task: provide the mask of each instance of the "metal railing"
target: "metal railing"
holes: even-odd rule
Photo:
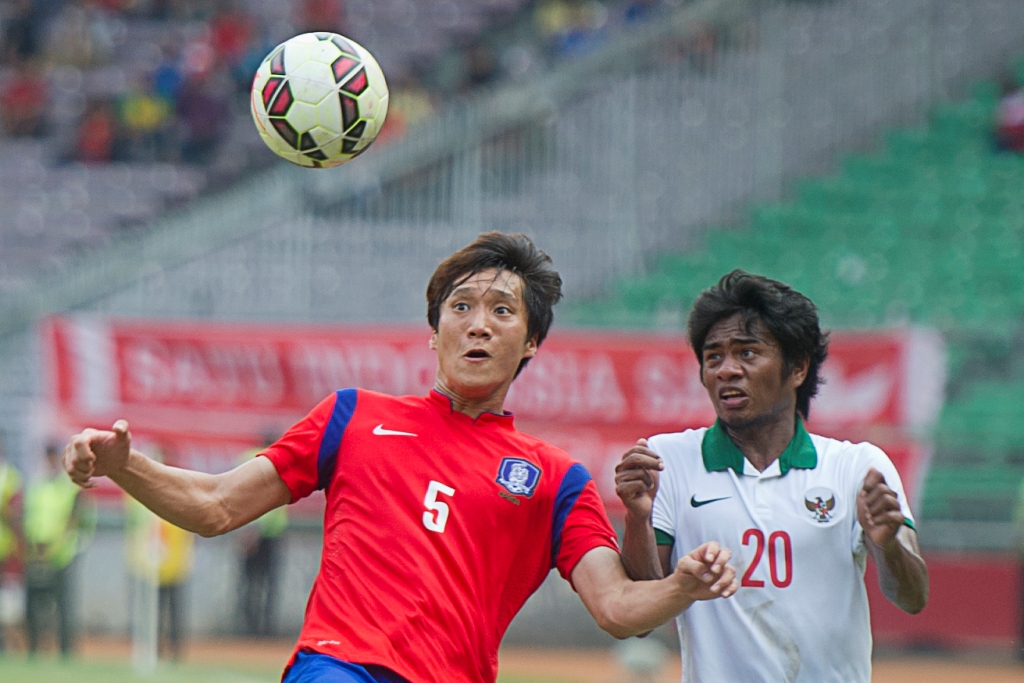
[[[1024,4],[1011,0],[992,0],[967,6],[955,0],[852,0],[815,3],[741,0],[704,0],[678,9],[662,21],[644,25],[531,84],[506,87],[411,130],[406,137],[333,171],[313,172],[281,166],[153,226],[151,230],[62,271],[45,274],[34,288],[0,304],[0,334],[17,333],[42,313],[80,309],[113,310],[126,314],[322,320],[409,319],[421,317],[420,291],[435,261],[484,229],[523,230],[533,235],[563,271],[569,298],[596,295],[619,275],[641,270],[652,252],[691,247],[708,227],[740,221],[749,202],[779,199],[793,178],[829,170],[840,152],[874,147],[885,127],[922,121],[931,103],[961,94],[969,80],[996,74],[1018,50],[1024,30]]]
[[[119,240],[103,253],[88,255],[59,272],[46,272],[31,289],[0,304],[0,336],[21,331],[41,314],[103,305],[102,300],[134,285],[143,286],[164,273],[260,233],[279,236],[307,223],[305,209],[336,205],[361,196],[470,150],[489,138],[530,121],[550,116],[554,109],[594,87],[594,80],[631,64],[634,69],[646,60],[641,57],[648,49],[672,36],[684,37],[710,23],[732,23],[748,9],[748,0],[708,0],[674,13],[668,21],[639,30],[533,84],[506,88],[467,105],[454,107],[444,115],[412,131],[408,137],[360,159],[358,163],[319,174],[283,166],[250,179],[241,186],[201,202],[152,226],[144,235]]]

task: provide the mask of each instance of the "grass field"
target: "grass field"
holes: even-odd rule
[[[164,664],[150,675],[141,675],[133,671],[128,664],[111,662],[76,661],[67,663],[55,660],[28,661],[23,658],[10,657],[0,658],[0,681],[7,683],[273,683],[280,679],[280,668],[232,666],[216,666],[192,664]],[[502,675],[498,683],[576,683],[570,679],[543,677],[523,677]]]
[[[89,639],[82,644],[80,655],[69,661],[64,661],[52,654],[45,654],[30,662],[23,653],[0,657],[0,683],[276,683],[293,647],[292,640],[251,641],[233,639],[193,641],[187,649],[183,663],[161,663],[153,673],[145,674],[136,673],[129,664],[130,652],[128,642],[120,640]],[[504,673],[499,678],[499,683],[587,683],[588,677],[549,675],[545,672],[549,667],[579,669],[579,664],[564,655],[556,654],[549,661],[543,655],[525,658],[514,653],[511,659],[528,668]]]
[[[0,658],[0,679],[5,683],[125,683],[132,681],[145,681],[149,683],[259,683],[276,680],[280,672],[256,669],[249,670],[186,664],[160,667],[152,675],[140,676],[134,673],[128,665],[123,663],[78,661],[68,663],[47,660],[30,662],[20,658]]]
[[[0,657],[0,683],[277,683],[292,644],[285,641],[254,642],[233,640],[196,641],[190,645],[185,662],[180,664],[163,664],[150,675],[138,675],[128,664],[128,645],[121,641],[89,641],[83,646],[82,656],[69,663],[47,656],[28,662],[23,655]],[[558,650],[507,648],[502,650],[499,683],[631,683],[635,679],[618,665],[610,652],[602,650]],[[961,683],[965,681],[984,681],[988,683],[1019,683],[1024,680],[1024,666],[1014,662],[1005,654],[996,656],[982,654],[954,656],[888,656],[875,661],[873,683]],[[680,678],[678,661],[671,661],[655,679],[654,683],[677,683]]]

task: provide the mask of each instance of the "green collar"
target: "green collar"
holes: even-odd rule
[[[744,455],[728,436],[719,419],[706,432],[702,441],[702,455],[706,471],[723,471],[731,468],[738,474],[742,475],[744,471]],[[813,469],[817,466],[817,456],[815,448],[801,421],[798,418],[794,437],[779,458],[780,471],[783,476],[792,468]]]

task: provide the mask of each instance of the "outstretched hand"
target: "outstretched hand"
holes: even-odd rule
[[[131,437],[127,421],[119,420],[113,424],[112,431],[90,429],[86,429],[72,438],[64,449],[62,460],[64,469],[74,483],[83,488],[92,488],[96,486],[93,478],[108,475],[124,466],[129,456],[131,444]]]
[[[639,517],[645,518],[651,514],[659,482],[659,472],[665,467],[660,457],[647,447],[647,439],[639,439],[636,445],[629,449],[615,468],[616,493],[630,513]]]
[[[695,601],[710,600],[721,597],[728,597],[735,593],[739,586],[736,577],[735,568],[727,562],[731,559],[731,551],[726,548],[721,548],[717,542],[711,541],[700,546],[678,560],[673,577],[679,581],[684,593]]]
[[[898,499],[898,494],[887,485],[884,477],[878,470],[870,468],[857,498],[857,512],[858,520],[867,538],[878,547],[883,548],[895,541],[897,533],[905,521]]]

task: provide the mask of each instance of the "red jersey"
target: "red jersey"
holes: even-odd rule
[[[323,488],[327,498],[321,566],[310,596],[297,648],[329,655],[350,663],[382,665],[412,682],[481,683],[496,680],[498,647],[510,621],[555,566],[567,580],[578,562],[590,550],[601,546],[617,549],[615,537],[590,474],[563,451],[515,430],[511,414],[484,413],[475,419],[452,409],[450,399],[435,391],[426,397],[394,397],[365,390],[347,389],[328,397],[265,452],[291,492],[293,502]]]

